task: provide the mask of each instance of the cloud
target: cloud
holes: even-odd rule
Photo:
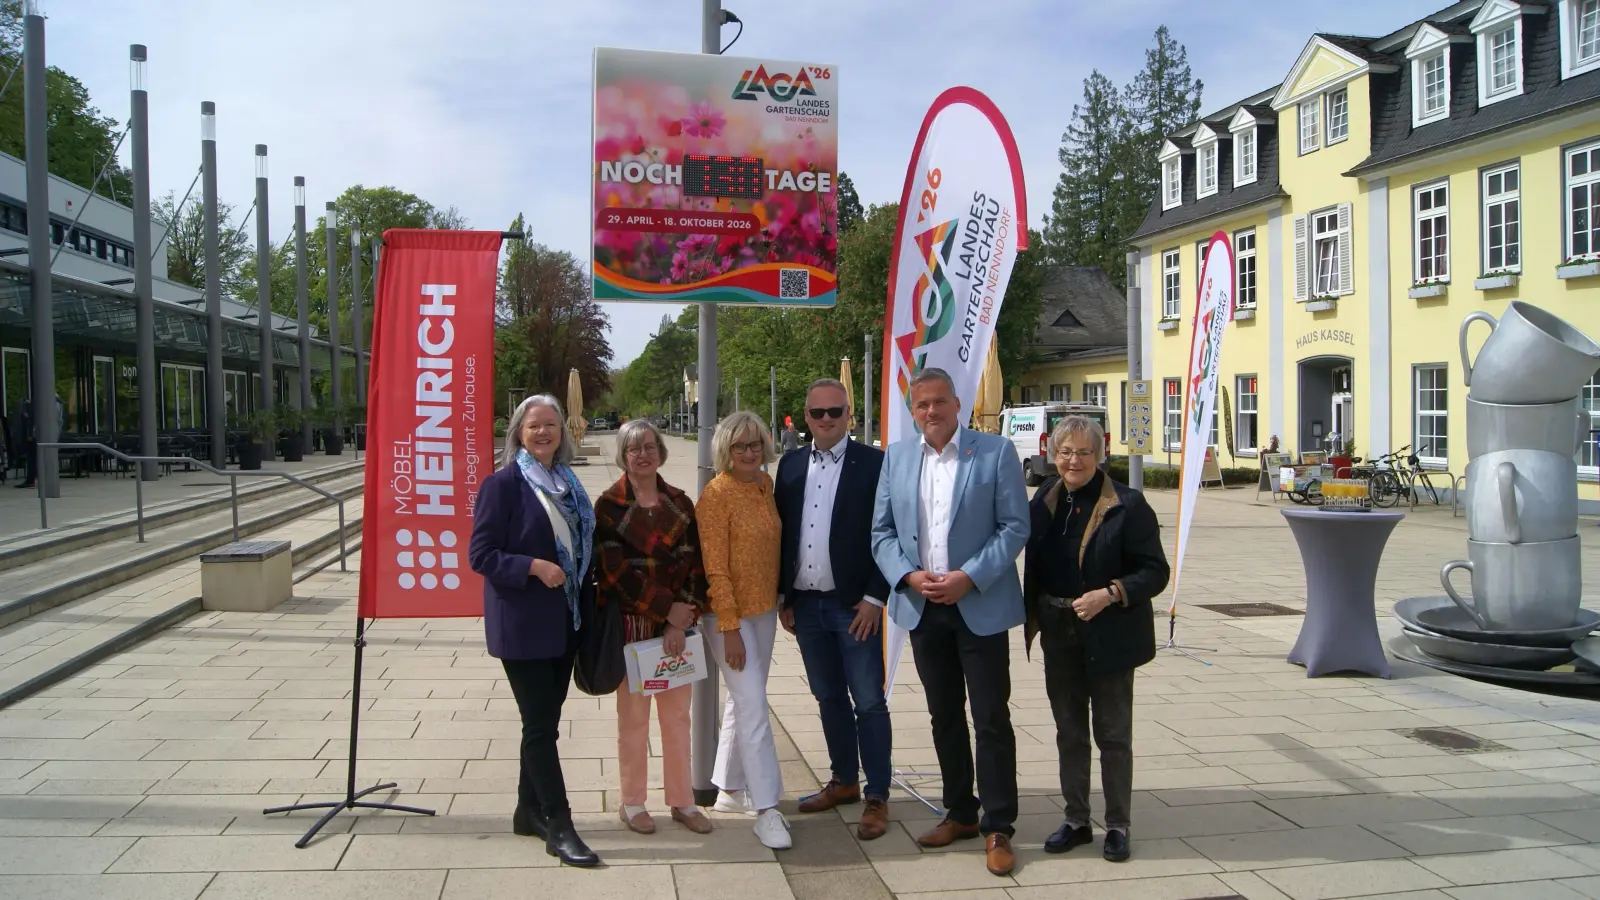
[[[81,79],[104,114],[127,119],[127,44],[148,44],[154,193],[186,189],[199,165],[199,103],[217,102],[221,193],[242,210],[253,200],[253,145],[270,145],[271,231],[277,241],[291,234],[293,175],[305,175],[312,218],[346,186],[390,184],[442,206],[457,205],[476,228],[500,228],[524,211],[534,239],[588,257],[591,52],[597,45],[694,52],[700,43],[699,3],[688,0],[603,0],[587,3],[408,0],[115,0],[76,4],[49,2],[49,61]],[[1441,0],[1348,0],[1331,12],[1316,4],[1264,4],[1257,0],[1197,4],[1172,0],[1119,0],[1111,5],[1070,0],[985,0],[975,3],[898,0],[818,0],[802,5],[755,0],[726,0],[746,26],[731,54],[833,63],[840,71],[840,158],[866,204],[897,201],[913,139],[930,100],[946,87],[966,83],[989,93],[1011,121],[1023,157],[1032,217],[1038,225],[1059,172],[1056,153],[1084,77],[1096,67],[1121,85],[1139,69],[1152,32],[1164,21],[1187,47],[1195,73],[1206,82],[1206,109],[1218,108],[1279,81],[1314,30],[1384,34],[1445,5]],[[611,305],[612,341],[619,365],[637,356],[666,309]]]

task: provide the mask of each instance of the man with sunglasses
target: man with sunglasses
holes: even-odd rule
[[[884,652],[880,634],[884,601],[890,589],[872,557],[871,532],[874,500],[884,453],[849,439],[849,396],[840,381],[824,378],[809,385],[805,413],[813,444],[785,453],[779,464],[774,494],[782,524],[780,568],[781,622],[798,640],[808,680],[819,706],[832,775],[824,789],[801,800],[800,812],[820,812],[866,799],[856,834],[864,841],[882,837],[888,826],[887,798],[891,775],[891,725],[884,690]],[[864,770],[865,790],[858,779]]]

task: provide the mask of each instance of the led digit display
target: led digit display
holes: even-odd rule
[[[763,199],[765,195],[764,184],[764,162],[761,158],[714,155],[685,155],[683,166],[683,189],[686,196],[744,199]]]

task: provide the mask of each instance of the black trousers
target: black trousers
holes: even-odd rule
[[[929,603],[910,637],[916,668],[925,690],[943,783],[942,803],[951,819],[965,825],[978,824],[984,833],[1013,834],[1018,811],[1016,743],[1008,707],[1010,690],[1008,633],[977,637],[967,626],[956,606]],[[966,713],[969,701],[976,735],[976,772]],[[978,792],[974,796],[974,773]]]
[[[1076,827],[1090,825],[1091,735],[1100,752],[1102,789],[1105,797],[1105,828],[1127,833],[1130,824],[1133,765],[1132,751],[1134,670],[1090,676],[1086,668],[1085,652],[1078,626],[1071,613],[1046,606],[1041,609],[1041,647],[1044,658],[1046,688],[1056,726],[1061,790],[1065,804],[1065,822]]]
[[[566,821],[571,815],[558,749],[561,713],[571,679],[575,654],[573,641],[564,657],[538,660],[501,660],[518,706],[522,722],[518,805],[536,811],[552,821]]]

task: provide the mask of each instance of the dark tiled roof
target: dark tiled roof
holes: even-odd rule
[[[1369,45],[1379,39],[1370,37],[1319,33],[1315,36],[1369,63],[1397,65],[1399,61],[1382,53],[1371,50]]]
[[[1524,95],[1479,108],[1477,100],[1478,64],[1475,41],[1450,44],[1451,111],[1449,118],[1412,128],[1410,65],[1393,74],[1376,74],[1370,77],[1373,114],[1372,152],[1367,159],[1347,173],[1353,175],[1505,129],[1525,125],[1537,119],[1572,108],[1600,103],[1600,70],[1561,80],[1560,18],[1552,7],[1549,12],[1522,16],[1524,52]]]
[[[1117,290],[1104,271],[1099,266],[1053,266],[1048,269],[1041,289],[1042,301],[1039,326],[1033,346],[1052,355],[1097,349],[1126,347],[1126,297]]]
[[[1129,240],[1135,242],[1145,237],[1284,195],[1279,183],[1277,114],[1269,108],[1249,107],[1262,124],[1257,133],[1257,177],[1255,182],[1237,188],[1233,187],[1233,141],[1226,135],[1219,143],[1219,187],[1217,193],[1202,199],[1196,199],[1197,159],[1193,153],[1181,156],[1182,205],[1164,211],[1159,193],[1145,220]]]

